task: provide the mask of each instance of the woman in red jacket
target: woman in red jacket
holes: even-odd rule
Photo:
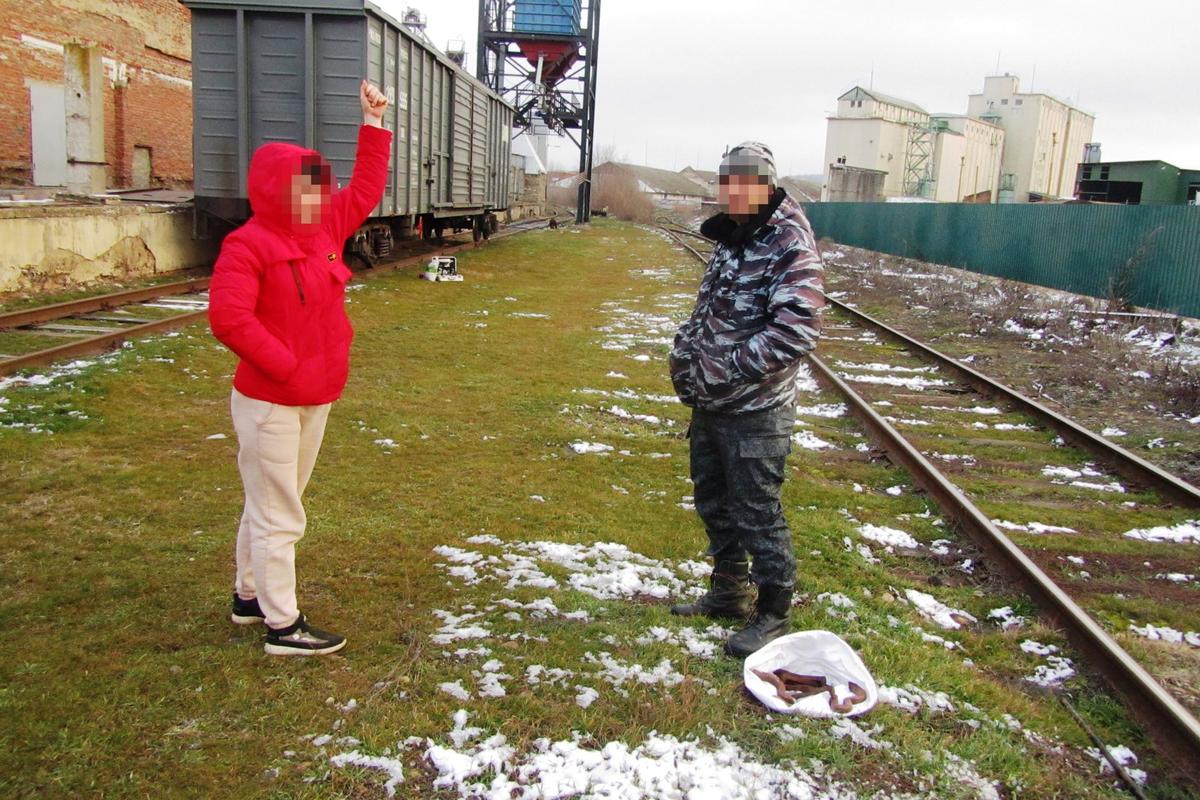
[[[331,403],[340,396],[347,378],[352,329],[344,309],[344,286],[351,273],[341,258],[344,243],[380,201],[385,187],[392,135],[380,125],[388,100],[365,80],[359,92],[363,115],[352,179],[345,189],[334,191],[331,171],[318,152],[283,143],[266,143],[255,152],[249,168],[248,191],[253,217],[224,240],[210,286],[209,319],[214,335],[239,356],[230,406],[239,442],[238,464],[245,490],[245,505],[237,538],[232,620],[239,624],[267,623],[265,651],[275,655],[317,655],[335,652],[345,645],[344,637],[313,628],[298,609],[295,591],[295,545],[304,535],[306,519],[301,499],[319,451]]]

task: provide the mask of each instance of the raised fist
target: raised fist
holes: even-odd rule
[[[360,101],[364,117],[364,124],[379,126],[381,124],[382,116],[388,104],[387,97],[376,87],[364,79],[360,88]]]

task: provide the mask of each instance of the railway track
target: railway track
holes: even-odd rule
[[[838,396],[892,463],[900,467],[1003,572],[1016,581],[1114,689],[1169,763],[1200,786],[1200,726],[1192,712],[1158,682],[1149,669],[1131,656],[1084,606],[1111,620],[1170,600],[1169,590],[1155,600],[1153,583],[1129,574],[1152,563],[1168,574],[1172,564],[1188,565],[1187,557],[1176,555],[1180,546],[1127,538],[1123,534],[1146,529],[1146,520],[1167,524],[1187,519],[1200,505],[1200,490],[1005,385],[844,304],[831,300],[819,352],[808,360],[818,382]],[[660,227],[698,260],[707,261],[707,253],[689,243],[704,238],[693,232]],[[1053,514],[1056,525],[1051,528],[1030,518],[1034,514]]]
[[[4,313],[0,313],[0,377],[26,369],[110,350],[125,341],[182,327],[205,318],[207,311],[209,277],[199,277],[187,280],[144,287]],[[418,263],[432,255],[450,254],[478,246],[467,232],[464,240],[448,237],[446,244],[430,246],[418,242],[359,274],[379,273]],[[562,226],[570,222],[563,213],[553,217],[519,221],[491,236],[493,240],[547,227],[552,218]]]

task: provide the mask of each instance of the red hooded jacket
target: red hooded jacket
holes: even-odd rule
[[[360,129],[355,163],[350,185],[326,198],[319,223],[305,226],[292,216],[291,179],[320,154],[285,142],[260,146],[253,156],[248,175],[248,191],[253,217],[224,240],[210,284],[209,319],[213,334],[241,358],[233,382],[238,391],[249,397],[289,406],[326,404],[338,399],[346,383],[353,330],[344,309],[344,285],[352,273],[342,261],[343,244],[380,201],[386,181],[392,135],[388,130],[364,124]]]

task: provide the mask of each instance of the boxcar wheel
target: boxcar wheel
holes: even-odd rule
[[[372,268],[373,264],[365,257],[358,253],[345,253],[343,261],[352,272],[360,272]]]

